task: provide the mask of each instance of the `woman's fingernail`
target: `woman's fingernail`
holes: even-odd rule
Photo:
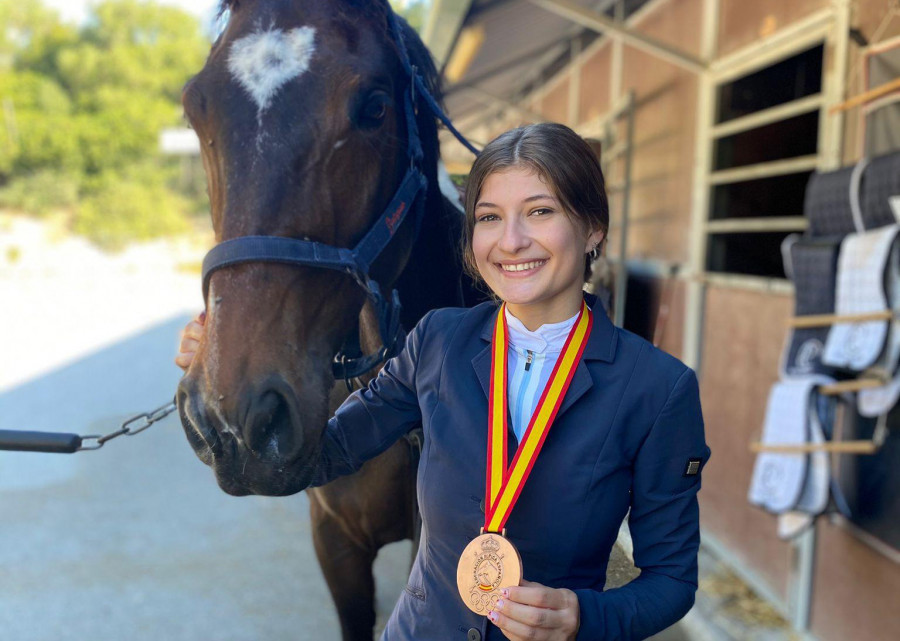
[[[500,590],[500,593],[503,598],[508,598],[509,592],[508,593],[508,589],[505,588]]]
[[[488,612],[488,618],[495,623],[498,617],[497,613],[493,611]]]
[[[503,599],[499,599],[497,602],[495,607],[498,609],[502,609],[503,605],[504,605],[504,601]]]
[[[201,324],[205,322],[206,318],[206,311],[202,311],[199,316],[199,320]]]

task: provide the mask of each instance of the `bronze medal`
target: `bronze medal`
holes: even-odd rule
[[[500,589],[521,585],[523,571],[521,557],[513,544],[502,535],[493,533],[484,533],[474,539],[466,546],[459,560],[457,571],[457,584],[460,596],[468,608],[477,614],[486,615],[495,605],[500,596]]]

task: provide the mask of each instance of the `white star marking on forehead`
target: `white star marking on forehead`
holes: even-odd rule
[[[231,74],[248,93],[258,107],[258,117],[267,109],[280,88],[286,83],[307,71],[311,57],[315,48],[315,28],[305,26],[285,32],[279,29],[271,29],[265,32],[259,31],[236,40],[231,46],[228,61],[228,67]]]

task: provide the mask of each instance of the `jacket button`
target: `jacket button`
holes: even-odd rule
[[[467,641],[481,641],[482,638],[479,630],[475,628],[470,628],[467,633]]]

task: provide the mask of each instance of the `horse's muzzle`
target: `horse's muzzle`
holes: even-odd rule
[[[220,398],[215,402],[209,402],[196,379],[187,374],[179,384],[176,400],[187,439],[197,456],[214,470],[220,487],[229,494],[283,495],[296,493],[308,485],[312,476],[307,453],[303,451],[304,442],[301,417],[291,388],[279,378],[273,378],[246,391],[242,396],[243,402],[224,406]]]

